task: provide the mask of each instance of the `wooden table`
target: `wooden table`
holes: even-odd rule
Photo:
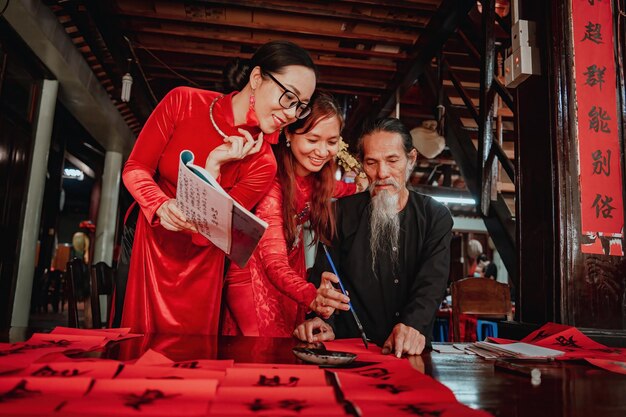
[[[472,407],[489,411],[495,416],[521,417],[526,416],[563,416],[626,417],[626,376],[609,372],[582,362],[545,364],[534,364],[542,370],[541,384],[532,386],[530,377],[494,369],[493,362],[465,354],[442,354],[434,352],[427,352],[422,355],[407,359],[417,369],[433,377],[450,388],[460,402]],[[297,342],[291,339],[250,337],[150,335],[114,344],[106,349],[102,356],[123,360],[138,358],[148,347],[161,352],[174,360],[205,359],[234,359],[239,362],[272,363],[298,363],[290,350]],[[12,329],[11,334],[0,332],[0,341],[24,341],[33,331],[29,329]]]

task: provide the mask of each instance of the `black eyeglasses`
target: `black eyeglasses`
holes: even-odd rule
[[[288,89],[281,83],[271,74],[265,71],[261,72],[266,75],[273,81],[282,89],[284,90],[283,94],[279,97],[279,104],[285,109],[290,109],[295,107],[295,115],[297,119],[302,119],[309,115],[311,111],[311,108],[308,103],[304,103],[300,101],[299,97],[295,93]]]

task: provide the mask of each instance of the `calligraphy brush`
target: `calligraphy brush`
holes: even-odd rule
[[[328,261],[335,275],[338,279],[339,284],[341,291],[344,295],[348,296],[337,270],[327,249],[326,245],[322,244],[324,250]],[[362,325],[350,301],[348,304],[353,317],[354,317],[357,326],[361,334],[361,337],[367,350],[368,348],[368,344],[366,336]]]

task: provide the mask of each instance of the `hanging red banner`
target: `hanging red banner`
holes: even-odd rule
[[[611,0],[572,0],[573,41],[576,100],[576,110],[578,137],[582,244],[581,251],[585,253],[592,253],[623,256],[622,246],[624,219],[619,121],[618,117],[616,89],[617,83],[614,50],[614,39],[612,5]]]

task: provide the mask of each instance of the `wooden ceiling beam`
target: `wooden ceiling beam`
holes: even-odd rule
[[[415,56],[413,63],[406,71],[399,72],[390,89],[377,107],[376,112],[380,117],[389,114],[395,105],[397,90],[400,97],[415,83],[438,51],[442,49],[447,40],[451,36],[468,13],[475,5],[475,0],[444,0],[431,19],[425,31],[420,37],[413,49]]]
[[[212,20],[194,17],[189,17],[156,12],[152,11],[125,9],[116,9],[116,13],[119,15],[143,19],[150,19],[164,21],[183,22],[188,25],[196,25],[229,28],[238,28],[253,31],[264,31],[281,34],[296,34],[316,37],[360,41],[368,41],[383,44],[402,46],[409,46],[414,44],[415,40],[410,38],[397,36],[396,37],[388,35],[383,32],[379,34],[363,33],[356,33],[345,31],[338,32],[333,30],[325,31],[319,27],[315,28],[283,26],[270,25],[251,22],[243,22]]]
[[[131,21],[126,28],[136,33],[143,33],[169,36],[195,40],[205,40],[213,42],[219,41],[220,42],[251,46],[256,48],[264,44],[266,40],[254,39],[247,37],[209,34],[206,31],[190,28],[186,25],[182,25],[178,28],[172,27],[168,29],[158,28],[140,24],[140,23]],[[322,44],[308,40],[296,39],[291,40],[310,52],[347,55],[363,58],[385,58],[392,59],[396,61],[404,61],[408,59],[407,54],[401,51],[397,52],[387,52],[352,48],[338,47]]]
[[[139,49],[146,49],[152,52],[158,51],[163,52],[168,52],[178,54],[189,54],[213,57],[230,58],[228,59],[240,58],[249,59],[252,54],[247,54],[234,52],[176,46],[172,45],[154,44],[143,41],[139,43],[135,43],[135,47]],[[378,62],[360,61],[334,57],[331,59],[314,59],[314,63],[320,67],[330,67],[350,69],[367,70],[386,72],[394,72],[396,69],[395,65],[376,63]]]
[[[422,12],[435,12],[439,5],[440,0],[420,1],[385,0],[384,0],[340,0],[339,3],[347,3],[356,5],[377,7],[384,6],[392,8],[399,8],[407,10]]]
[[[316,18],[322,17],[347,21],[366,22],[405,28],[410,29],[423,29],[429,18],[425,15],[421,22],[415,19],[409,19],[400,17],[390,18],[380,17],[354,13],[341,12],[341,2],[327,3],[329,2],[318,3],[310,1],[302,2],[296,7],[294,7],[293,1],[269,0],[243,0],[211,1],[197,0],[192,2],[188,0],[176,0],[188,4],[208,5],[210,6],[219,5],[227,7],[233,7],[282,13],[302,15]],[[377,8],[381,8],[379,4]]]
[[[386,84],[375,80],[367,80],[351,78],[338,78],[324,77],[319,80],[318,85],[321,88],[332,89],[334,92],[344,94],[361,94],[378,96],[386,89]],[[173,65],[168,68],[160,64],[142,64],[144,69],[149,69],[151,75],[157,78],[181,78],[170,72],[170,69],[180,73],[197,82],[204,81],[216,82],[221,81],[223,77],[221,69],[214,69]],[[171,75],[165,76],[166,71]]]

